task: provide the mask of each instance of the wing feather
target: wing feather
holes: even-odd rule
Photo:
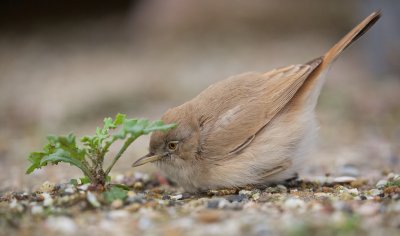
[[[201,131],[200,140],[201,151],[204,155],[213,159],[217,159],[226,158],[242,150],[251,143],[254,137],[290,101],[308,77],[320,63],[316,60],[311,63],[298,65],[294,65],[274,70],[263,74],[255,73],[249,73],[232,77],[214,84],[205,90],[194,99],[195,107],[198,107],[201,115],[199,122]]]

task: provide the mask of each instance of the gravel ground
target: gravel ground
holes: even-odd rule
[[[117,175],[112,183],[115,186],[123,185],[128,187],[122,196],[113,198],[91,190],[91,185],[75,183],[55,184],[46,181],[35,192],[7,192],[2,194],[0,199],[0,226],[3,235],[107,235],[111,233],[118,235],[362,235],[398,235],[400,224],[400,175],[391,173],[384,176],[377,182],[349,176],[322,176],[311,179],[293,180],[284,184],[262,188],[254,188],[211,190],[205,193],[193,194],[185,193],[178,187],[171,185],[169,181],[158,175],[150,175],[136,172],[129,176]]]

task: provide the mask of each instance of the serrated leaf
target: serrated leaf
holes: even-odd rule
[[[124,114],[118,113],[115,118],[114,123],[115,127],[116,126],[123,124],[126,118],[126,115]]]
[[[90,179],[89,178],[85,176],[86,177],[83,177],[79,178],[81,182],[81,184],[85,184],[90,183]]]
[[[46,156],[41,159],[40,164],[42,166],[48,164],[46,163],[57,164],[60,162],[64,162],[77,167],[82,170],[85,175],[89,175],[90,173],[90,171],[88,169],[79,159],[73,158],[69,155],[70,153],[60,149],[59,149],[54,153]]]
[[[123,200],[127,197],[127,191],[123,189],[116,186],[112,186],[109,190],[103,193],[103,195],[105,199],[108,203],[110,203],[118,199]]]
[[[42,158],[46,155],[44,153],[40,152],[32,152],[28,158],[28,159],[31,163],[31,166],[29,166],[26,172],[26,174],[29,174],[33,172],[34,170],[42,167],[41,162]]]

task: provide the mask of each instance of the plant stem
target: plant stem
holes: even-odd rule
[[[126,150],[129,146],[138,136],[134,136],[129,138],[128,138],[122,147],[119,151],[118,153],[114,158],[111,164],[107,169],[105,172],[105,176],[108,176],[109,173],[115,164],[121,156]]]

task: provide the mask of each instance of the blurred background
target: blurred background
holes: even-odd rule
[[[400,171],[400,33],[399,22],[400,2],[395,0],[371,1],[321,1],[317,0],[287,1],[278,0],[260,1],[205,0],[201,1],[175,0],[90,1],[11,0],[0,3],[0,191],[34,187],[46,180],[54,182],[67,181],[82,174],[67,165],[48,167],[29,176],[25,175],[28,153],[41,149],[48,134],[62,135],[72,132],[79,136],[93,133],[96,127],[102,125],[103,118],[120,112],[132,117],[160,118],[163,112],[190,99],[211,84],[235,74],[251,71],[264,72],[277,67],[306,62],[321,55],[361,20],[376,9],[382,9],[383,17],[366,35],[344,53],[331,69],[317,108],[321,128],[319,142],[315,153],[308,158],[302,176],[331,175],[350,175],[362,178],[379,176],[383,172]],[[116,166],[112,175],[133,173],[129,164],[147,152],[148,136],[138,140]],[[152,166],[144,166],[140,171],[155,172]]]

